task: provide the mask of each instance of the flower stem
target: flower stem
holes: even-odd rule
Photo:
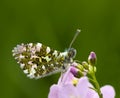
[[[92,84],[93,84],[94,88],[90,88],[96,91],[98,93],[99,97],[99,98],[103,98],[103,96],[100,89],[100,86],[96,78],[95,72],[96,73],[95,67],[90,65],[90,69],[88,74],[89,80]]]
[[[92,76],[94,83],[95,88],[99,96],[99,98],[103,98],[102,94],[100,90],[100,86],[96,78],[95,74],[96,73],[92,74]]]

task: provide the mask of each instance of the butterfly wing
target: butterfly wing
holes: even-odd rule
[[[28,77],[33,78],[40,78],[50,75],[54,73],[59,72],[62,70],[62,67],[64,63],[65,58],[65,54],[64,52],[62,53],[58,51],[54,50],[47,46],[43,45],[40,43],[32,44],[34,43],[30,43],[28,44],[24,44],[18,45],[12,50],[13,54],[13,55],[17,61],[17,63],[19,63],[21,68],[25,74],[27,74]]]

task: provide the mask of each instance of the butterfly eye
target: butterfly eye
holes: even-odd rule
[[[68,54],[69,58],[74,58],[76,55],[76,50],[74,48],[70,48],[69,50],[68,48]]]

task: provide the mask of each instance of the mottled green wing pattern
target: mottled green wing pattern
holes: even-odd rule
[[[28,44],[24,44],[18,45],[12,50],[13,54],[13,55],[17,61],[17,63],[19,63],[21,68],[22,68],[24,73],[27,74],[28,77],[33,78],[41,78],[57,72],[60,72],[61,71],[65,60],[65,56],[67,55],[67,52],[61,52],[54,50],[47,46],[43,45],[40,43],[32,44],[34,43],[30,43]]]

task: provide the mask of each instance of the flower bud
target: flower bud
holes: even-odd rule
[[[82,75],[83,77],[83,73],[81,72],[80,71],[80,70],[74,67],[71,67],[70,71],[75,77],[80,78]]]
[[[95,65],[97,60],[97,58],[95,52],[91,52],[88,58],[88,63],[91,65]]]
[[[82,62],[83,67],[87,70],[89,69],[89,66],[87,62],[85,61]]]

